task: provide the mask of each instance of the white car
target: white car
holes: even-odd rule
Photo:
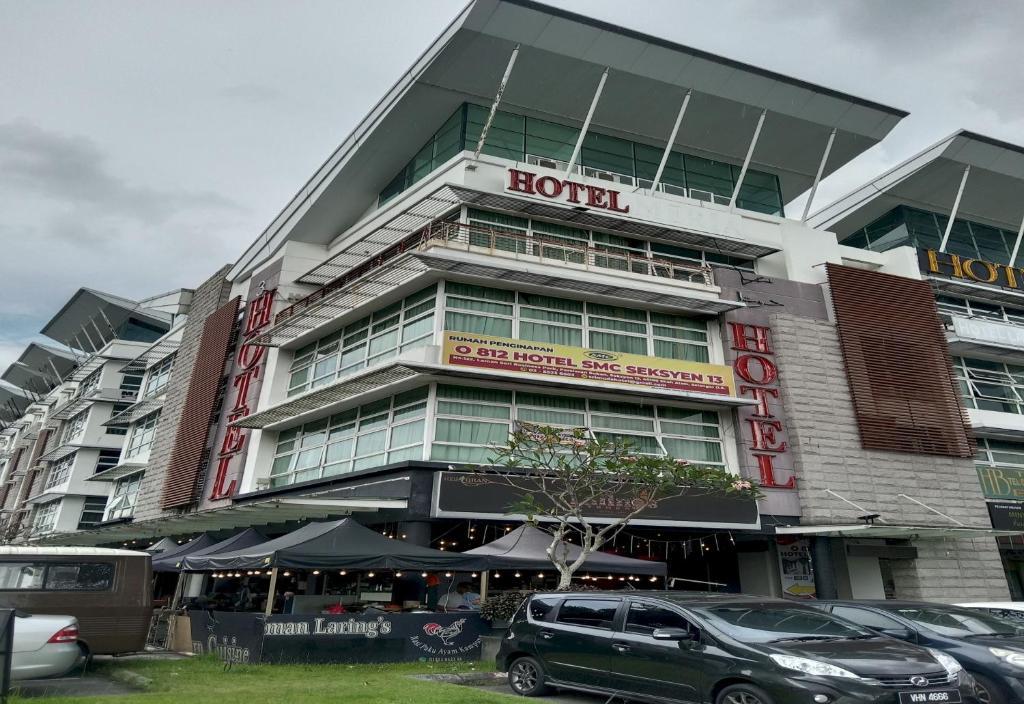
[[[33,615],[17,612],[14,621],[13,648],[11,667],[11,680],[22,680],[62,676],[72,670],[85,656],[85,651],[79,646],[78,639],[79,632],[77,619],[71,616],[49,615]]]
[[[1017,621],[1024,625],[1024,602],[1014,602],[979,602],[954,604],[957,606],[985,611],[993,615],[1014,621]]]

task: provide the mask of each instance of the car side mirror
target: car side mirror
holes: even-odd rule
[[[678,641],[680,648],[693,648],[699,642],[700,636],[699,631],[693,631],[681,628],[671,627],[667,628],[657,628],[652,632],[652,636],[655,640],[672,641]]]

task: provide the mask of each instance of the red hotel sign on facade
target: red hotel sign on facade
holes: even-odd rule
[[[234,367],[235,373],[231,383],[235,391],[234,402],[227,414],[225,432],[217,456],[217,473],[208,499],[215,500],[230,498],[237,489],[237,479],[228,480],[229,472],[233,460],[243,452],[249,431],[230,424],[251,414],[250,400],[255,391],[254,382],[259,381],[266,355],[266,348],[251,341],[265,328],[270,325],[275,289],[265,291],[248,303],[242,339],[236,358]]]
[[[791,475],[785,482],[778,482],[775,473],[777,458],[788,449],[782,422],[772,410],[779,402],[778,368],[773,360],[774,354],[771,345],[770,328],[736,322],[729,322],[731,347],[737,354],[733,364],[737,379],[739,395],[757,400],[757,405],[740,416],[744,421],[750,437],[749,448],[759,470],[761,486],[765,488],[795,489],[796,477]]]
[[[624,214],[630,211],[629,205],[621,205],[619,199],[621,195],[620,191],[549,176],[539,176],[535,173],[509,168],[507,191],[526,194],[564,202],[572,205],[607,210]]]

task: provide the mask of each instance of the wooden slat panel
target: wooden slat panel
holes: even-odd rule
[[[240,298],[236,297],[208,317],[205,321],[180,420],[165,479],[161,503],[163,510],[184,507],[195,502],[199,488],[197,484],[203,468],[203,459],[221,380],[237,323]]]
[[[828,263],[827,270],[845,366],[863,448],[958,457],[973,457],[975,445],[952,372],[949,351],[930,285],[922,281]]]

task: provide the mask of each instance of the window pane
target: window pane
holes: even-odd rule
[[[560,608],[556,620],[559,622],[604,629],[610,629],[613,624],[615,614],[619,605],[619,600],[587,599],[567,599]]]

